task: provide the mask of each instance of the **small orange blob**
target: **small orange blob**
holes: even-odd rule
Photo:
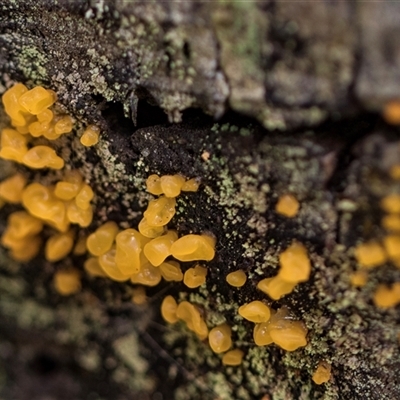
[[[113,244],[115,238],[118,232],[118,226],[114,221],[110,221],[99,227],[96,231],[88,236],[86,244],[87,248],[91,254],[95,256],[99,256],[105,253],[110,250]]]
[[[178,307],[177,303],[173,297],[169,295],[164,298],[162,303],[161,306],[161,314],[165,321],[172,324],[176,323],[178,321],[177,312],[177,307]]]
[[[246,283],[247,277],[244,271],[242,270],[238,270],[228,274],[226,277],[226,280],[228,284],[234,287],[241,287]]]
[[[153,174],[149,176],[146,181],[146,188],[148,192],[154,195],[159,195],[163,194],[163,191],[161,187],[161,181],[159,176],[155,174]]]
[[[181,190],[182,187],[185,182],[185,178],[179,175],[165,175],[160,178],[160,183],[162,192],[164,193],[166,197],[173,198],[171,197],[176,197],[180,194]]]
[[[161,236],[165,231],[165,226],[153,226],[149,225],[146,218],[142,218],[142,219],[139,223],[138,228],[139,232],[144,236],[150,238],[155,238]]]
[[[70,270],[61,270],[56,272],[54,276],[54,285],[57,291],[61,295],[66,296],[74,294],[78,292],[81,288],[81,279],[79,271],[73,269]]]
[[[110,250],[98,257],[99,263],[102,269],[108,277],[115,281],[122,282],[129,280],[129,275],[122,274],[117,266],[116,259],[116,250],[114,245]]]
[[[392,100],[385,104],[384,108],[383,109],[382,115],[386,122],[393,125],[397,125],[400,124],[400,101],[398,100]]]
[[[19,97],[18,102],[21,107],[31,114],[36,115],[41,113],[54,104],[57,98],[56,94],[52,90],[47,90],[40,86],[37,86],[32,89],[26,92]]]
[[[394,283],[391,288],[389,285],[379,284],[373,296],[373,300],[376,306],[383,308],[388,308],[393,307],[400,303],[400,283]]]
[[[400,194],[390,194],[392,195],[388,195],[381,200],[381,207],[385,212],[390,213],[400,213]]]
[[[378,242],[374,241],[370,241],[370,242],[357,245],[354,253],[357,260],[360,266],[367,268],[372,268],[383,264],[387,261],[387,257],[384,249]]]
[[[190,288],[196,288],[204,284],[206,280],[207,270],[207,269],[199,265],[194,266],[196,267],[190,268],[185,272],[183,280],[185,285]]]
[[[13,129],[6,128],[2,130],[0,144],[1,142],[0,156],[1,158],[14,161],[21,163],[25,155],[28,151],[27,140],[25,136]]]
[[[7,202],[17,204],[22,202],[22,196],[27,180],[22,174],[18,173],[4,180],[0,184],[0,197]]]
[[[400,233],[400,215],[394,214],[390,214],[385,216],[384,216],[382,220],[382,225],[387,231],[396,232]]]
[[[166,261],[168,262],[164,262],[159,266],[160,272],[164,280],[169,281],[174,281],[179,282],[183,280],[183,274],[180,267],[179,263],[175,261]]]
[[[54,149],[53,149],[48,146],[40,146],[33,146],[22,158],[22,163],[31,168],[36,169],[48,168],[57,169],[62,169],[64,166],[64,160],[57,155]]]
[[[280,299],[283,296],[292,292],[296,285],[296,283],[287,282],[280,278],[279,274],[278,276],[270,278],[266,278],[262,280],[257,284],[257,288],[267,294],[271,299],[276,300]]]
[[[58,119],[54,126],[54,134],[58,136],[62,134],[71,132],[72,128],[72,118],[69,116],[65,116]]]
[[[352,286],[357,287],[362,287],[366,285],[368,279],[368,275],[367,271],[363,270],[361,270],[354,272],[350,277],[350,282]]]
[[[164,262],[167,257],[171,255],[171,247],[178,238],[178,236],[176,232],[170,229],[167,233],[151,240],[145,245],[143,250],[145,255],[150,262],[154,266],[159,266]]]
[[[383,240],[383,244],[386,251],[390,259],[400,259],[400,235],[387,235]]]
[[[176,312],[178,319],[183,320],[187,324],[188,329],[196,333],[199,337],[202,340],[206,339],[208,335],[208,330],[207,326],[201,316],[199,310],[195,306],[190,303],[186,301],[182,301],[178,306]]]
[[[92,207],[90,207],[84,210],[85,209],[80,208],[76,205],[75,201],[72,201],[68,203],[67,211],[67,215],[68,219],[71,223],[75,223],[82,227],[87,227],[91,224],[93,217],[93,212]]]
[[[13,126],[17,127],[26,125],[27,121],[26,116],[26,111],[20,105],[18,101],[21,96],[28,91],[27,87],[21,83],[17,83],[6,91],[3,95],[2,99],[7,115],[11,118]]]
[[[33,235],[35,235],[41,232],[43,228],[43,222],[39,219],[31,215],[25,211],[16,211],[8,216],[8,222],[7,227],[2,237],[10,237],[14,239],[21,239]]]
[[[252,322],[257,323],[267,322],[270,318],[271,313],[269,307],[265,304],[260,301],[254,301],[247,304],[240,306],[238,310],[239,315],[248,320]]]
[[[222,360],[223,365],[230,366],[236,366],[241,365],[244,354],[244,352],[238,349],[228,351],[223,357]]]
[[[133,229],[127,229],[117,234],[115,239],[116,243],[116,261],[118,268],[123,274],[128,275],[139,273],[141,266],[141,257],[143,241],[143,237],[137,230]]]
[[[28,236],[19,240],[17,246],[11,248],[10,254],[13,259],[20,262],[27,262],[31,260],[38,255],[39,252],[42,247],[42,239],[38,236]]]
[[[72,251],[74,240],[72,232],[68,232],[66,233],[59,233],[52,236],[47,240],[45,248],[45,257],[48,261],[53,262],[59,261],[64,258]]]
[[[171,247],[171,252],[173,257],[181,261],[187,261],[204,260],[209,261],[213,259],[215,254],[215,240],[213,237],[204,234],[200,235],[189,234],[182,237],[175,241]]]
[[[193,178],[188,180],[182,185],[181,191],[190,192],[194,192],[198,191],[200,184],[200,180],[197,178]]]
[[[159,284],[161,280],[161,274],[160,270],[152,265],[148,262],[146,263],[142,263],[140,270],[138,273],[131,276],[131,282],[148,286],[155,286]]]
[[[263,322],[265,323],[260,323],[255,325],[253,332],[253,337],[254,341],[257,346],[265,346],[270,344],[274,342],[273,341],[270,335],[269,330],[269,323],[267,322]]]
[[[158,197],[160,198],[150,201],[147,209],[143,214],[147,221],[149,225],[158,227],[162,226],[167,225],[175,214],[175,210],[176,202],[175,198],[170,198],[163,196]]]
[[[268,329],[273,342],[285,350],[289,351],[293,351],[301,347],[306,346],[307,342],[306,338],[307,330],[303,322],[294,320],[290,318],[288,311],[284,306],[271,318]]]
[[[312,377],[312,380],[318,385],[320,385],[329,381],[331,374],[331,365],[330,365],[324,361],[320,361],[317,367],[317,368]]]
[[[295,242],[286,249],[286,250],[281,253],[279,257],[280,263],[280,269],[278,275],[283,281],[290,283],[297,283],[307,281],[309,277],[311,270],[311,264],[307,252],[307,250],[301,243]]]
[[[293,195],[289,194],[285,194],[279,198],[277,203],[275,209],[277,213],[289,218],[292,218],[296,216],[298,212],[300,205],[296,198]]]
[[[85,270],[90,276],[95,277],[106,277],[108,276],[104,271],[100,265],[99,261],[97,257],[89,257],[84,263],[84,268]]]
[[[89,125],[85,130],[82,135],[80,139],[81,144],[87,147],[93,146],[94,145],[98,143],[99,140],[100,128],[94,125]]]
[[[74,199],[78,193],[81,187],[81,185],[77,183],[75,183],[64,181],[60,181],[56,183],[56,187],[55,188],[54,193],[59,199],[67,201]]]
[[[208,338],[210,347],[216,353],[226,352],[230,348],[232,344],[231,333],[231,328],[226,324],[222,324],[210,330]]]
[[[75,202],[78,207],[83,210],[88,210],[86,209],[90,208],[90,203],[94,196],[94,193],[90,186],[86,184],[83,184],[75,198]]]

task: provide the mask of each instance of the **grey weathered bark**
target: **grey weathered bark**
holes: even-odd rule
[[[310,3],[264,2],[137,2],[117,1],[60,2],[24,0],[0,4],[0,64],[2,91],[13,81],[49,87],[58,93],[58,108],[75,116],[77,133],[90,122],[102,128],[102,142],[93,150],[82,150],[75,135],[70,135],[56,144],[71,166],[80,168],[97,193],[95,227],[108,218],[135,227],[147,202],[143,182],[150,173],[178,173],[203,179],[199,194],[181,196],[173,223],[180,233],[211,231],[217,236],[217,257],[210,263],[206,288],[193,292],[178,284],[148,291],[151,300],[143,307],[131,304],[132,285],[84,277],[82,293],[67,299],[58,296],[50,283],[55,270],[73,264],[81,269],[82,259],[70,258],[54,265],[39,258],[28,265],[18,265],[1,252],[0,296],[0,395],[7,399],[175,398],[180,399],[400,399],[399,307],[381,311],[370,301],[378,283],[400,282],[400,270],[389,264],[371,271],[367,286],[359,290],[350,286],[349,277],[356,267],[353,252],[355,244],[386,234],[380,225],[379,200],[385,195],[400,190],[400,182],[389,179],[388,169],[400,161],[399,131],[382,122],[377,112],[400,93],[400,48],[397,37],[400,7],[397,3],[333,2]],[[237,306],[253,299],[266,299],[255,287],[260,278],[276,275],[279,254],[294,238],[306,244],[313,264],[312,278],[272,306],[288,306],[309,328],[308,347],[289,354],[274,346],[257,347],[252,344],[252,325],[237,317]],[[234,344],[246,351],[242,367],[225,369],[206,344],[199,341],[182,327],[166,327],[159,315],[160,300],[168,292],[202,305],[210,328],[225,319],[234,327]],[[278,196],[290,191],[302,202],[299,216],[292,221],[276,215],[274,209]],[[320,359],[332,364],[331,382],[317,387],[310,378]],[[233,289],[224,282],[225,274],[240,267],[251,277],[243,289]],[[1,227],[12,208],[6,206],[1,212]],[[9,122],[2,113],[2,127]],[[3,164],[3,177],[10,172]]]

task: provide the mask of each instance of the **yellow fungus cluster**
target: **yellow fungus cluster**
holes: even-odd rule
[[[65,181],[59,181],[55,187],[48,187],[35,182],[26,186],[26,180],[23,175],[18,173],[0,183],[0,197],[8,202],[22,205],[26,210],[12,213],[9,218],[7,227],[2,236],[2,244],[11,250],[11,256],[20,261],[28,261],[37,255],[41,246],[41,240],[39,235],[45,223],[60,232],[50,237],[46,243],[45,250],[45,256],[50,261],[57,261],[65,257],[72,250],[74,243],[73,232],[69,231],[71,224],[77,224],[82,227],[86,227],[90,225],[93,215],[92,207],[90,203],[93,193],[88,185],[84,184],[80,175],[75,170],[65,174]],[[76,190],[74,196],[70,195],[67,200],[56,190],[60,183],[75,185]],[[91,195],[87,195],[89,187]]]
[[[331,365],[324,361],[320,361],[312,377],[312,380],[318,385],[320,385],[329,381],[331,374]]]
[[[382,226],[387,232],[385,236],[380,240],[371,240],[368,242],[358,244],[355,248],[354,255],[360,269],[354,272],[350,277],[350,283],[356,287],[361,287],[365,285],[368,279],[367,270],[378,267],[390,261],[396,268],[400,268],[400,194],[390,194],[381,199],[380,205],[385,214],[382,220]],[[391,286],[383,285],[379,285],[374,293],[373,300],[376,305],[381,308],[386,308],[395,306],[400,303],[400,298],[399,293],[400,281]],[[392,168],[390,172],[393,179],[397,179],[396,170]]]
[[[289,218],[294,218],[297,214],[300,207],[300,205],[298,201],[293,195],[289,194],[285,194],[279,198],[277,203],[275,207],[275,209],[277,213]]]
[[[261,322],[256,324],[253,331],[253,339],[257,346],[265,346],[274,343],[283,349],[289,351],[293,351],[301,347],[306,346],[307,342],[306,335],[307,337],[307,330],[303,322],[294,320],[290,317],[288,309],[283,307],[275,313],[272,313],[270,318],[266,321]]]
[[[169,323],[173,324],[179,321],[179,320],[185,322],[189,330],[193,331],[198,336],[200,340],[206,339],[208,335],[208,329],[206,324],[200,312],[199,308],[192,304],[186,301],[183,301],[178,304],[172,296],[168,295],[164,299],[161,306],[161,313],[163,318]]]
[[[138,226],[138,230],[131,228],[120,231],[116,223],[110,221],[101,226],[87,238],[86,246],[92,257],[85,262],[85,269],[93,276],[106,276],[116,281],[125,281],[129,280],[133,283],[151,286],[155,286],[163,279],[167,281],[183,281],[190,287],[195,287],[205,282],[206,269],[198,266],[189,269],[184,275],[178,262],[169,257],[173,257],[180,261],[211,260],[215,253],[215,239],[207,234],[197,235],[191,234],[179,238],[176,231],[167,229],[167,225],[175,214],[176,199],[162,194],[160,197],[150,202]],[[180,176],[170,176],[165,180],[153,175],[146,181],[148,190],[155,193],[179,194],[185,179]],[[70,195],[72,188],[64,188],[65,196]],[[154,188],[156,184],[160,184],[160,191]],[[175,190],[178,184],[179,191]]]
[[[36,145],[28,146],[34,138],[43,137],[49,140],[54,140],[58,138],[63,134],[71,132],[73,125],[73,121],[71,117],[64,115],[56,115],[48,108],[53,105],[56,100],[56,94],[52,91],[39,86],[29,90],[21,83],[15,85],[5,92],[2,99],[6,112],[11,119],[11,124],[14,129],[8,128],[3,129],[1,133],[0,144],[0,157],[4,159],[11,160],[25,165],[34,169],[48,168],[55,169],[62,169],[64,165],[64,160],[56,154],[55,150],[48,146],[44,145]]]
[[[200,183],[198,179],[194,178],[187,180],[180,175],[167,175],[160,177],[156,174],[154,174],[149,176],[146,182],[147,191],[154,195],[160,195],[164,194],[165,196],[170,198],[174,198],[180,195],[181,191],[194,192],[198,190]]]
[[[267,294],[271,299],[278,300],[283,296],[292,292],[295,287],[298,283],[307,281],[309,278],[311,270],[311,265],[306,248],[301,243],[295,242],[279,255],[280,269],[277,276],[270,278],[266,278],[262,280],[257,284],[257,288]]]

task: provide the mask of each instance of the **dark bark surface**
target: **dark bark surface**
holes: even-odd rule
[[[380,223],[383,213],[378,204],[383,196],[400,191],[400,182],[390,178],[389,169],[400,162],[400,130],[385,123],[379,115],[387,102],[400,96],[399,4],[351,2],[290,3],[282,1],[250,2],[160,2],[88,1],[23,1],[0,4],[0,65],[2,92],[14,82],[49,87],[58,93],[57,109],[70,113],[77,120],[74,132],[55,143],[72,168],[79,168],[96,192],[95,218],[89,232],[108,219],[118,222],[121,227],[136,227],[151,196],[145,193],[144,181],[150,173],[167,174],[175,173],[202,178],[200,192],[181,195],[172,225],[181,234],[211,231],[217,238],[216,258],[208,263],[207,285],[199,290],[189,290],[182,284],[164,284],[147,290],[148,302],[141,306],[131,303],[133,286],[83,275],[82,292],[67,298],[58,295],[51,283],[56,270],[74,265],[81,270],[84,258],[70,257],[55,264],[45,261],[42,254],[29,264],[20,265],[9,259],[4,248],[0,255],[0,397],[8,400],[89,399],[344,399],[400,399],[400,322],[399,307],[381,311],[371,301],[377,284],[400,282],[400,270],[390,263],[370,271],[368,284],[360,290],[351,286],[348,278],[357,268],[354,245],[386,235]],[[255,286],[260,279],[276,275],[279,254],[295,239],[306,245],[313,265],[311,279],[277,302],[268,301],[274,309],[287,305],[295,318],[307,323],[308,346],[289,354],[276,346],[256,347],[252,338],[253,325],[237,316],[237,306],[256,299],[267,299]],[[167,293],[201,305],[210,328],[226,320],[233,328],[234,344],[246,352],[242,367],[223,368],[219,357],[182,326],[166,326],[159,314],[160,301]],[[274,207],[280,195],[290,192],[302,203],[299,215],[294,220],[278,216]],[[100,145],[84,150],[78,140],[84,126],[98,123],[102,131]],[[310,379],[321,359],[333,365],[330,383],[317,386]],[[241,267],[250,277],[243,289],[234,289],[225,282],[226,274]],[[53,183],[57,175],[24,171],[33,180]],[[6,205],[1,211],[1,229],[15,206]],[[1,175],[7,177],[15,167],[2,162]],[[1,127],[9,122],[1,109]]]

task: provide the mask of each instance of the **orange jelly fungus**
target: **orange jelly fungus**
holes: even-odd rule
[[[97,257],[89,257],[84,263],[84,268],[85,270],[90,276],[95,277],[107,277],[107,275],[102,268]]]
[[[207,270],[207,269],[199,265],[196,265],[196,266],[187,270],[184,275],[183,281],[186,286],[193,289],[198,287],[204,284],[206,280]]]
[[[363,270],[361,270],[354,272],[350,277],[350,282],[352,286],[357,287],[362,287],[366,285],[368,279],[368,275],[367,271]]]
[[[158,197],[160,198],[150,201],[147,209],[143,214],[147,221],[149,225],[154,226],[163,226],[169,223],[172,218],[175,214],[175,210],[176,202],[175,198],[170,198],[163,196]]]
[[[15,239],[19,239],[24,238],[28,236],[35,235],[41,232],[43,228],[43,223],[40,219],[36,218],[25,211],[16,211],[8,216],[8,224],[3,236],[9,236]]]
[[[1,158],[21,163],[25,155],[28,151],[27,142],[27,138],[23,135],[15,130],[6,128],[2,130],[1,134],[0,145],[0,156]]]
[[[247,320],[255,323],[259,323],[266,322],[270,319],[271,313],[269,307],[265,304],[257,300],[241,306],[240,306],[238,310],[239,315],[240,315]]]
[[[182,237],[175,241],[171,247],[171,252],[173,257],[181,261],[187,261],[204,260],[209,261],[213,259],[215,254],[215,239],[212,237],[204,234],[200,235],[189,234]]]
[[[241,287],[246,283],[247,277],[244,271],[242,270],[238,270],[228,274],[226,277],[226,280],[228,284],[234,287]]]
[[[38,183],[29,184],[24,191],[22,198],[22,203],[27,210],[34,216],[41,219],[45,222],[62,232],[66,232],[69,227],[69,222],[66,215],[66,208],[65,203],[55,197],[50,188],[44,186]]]
[[[75,202],[72,201],[67,204],[67,214],[68,220],[72,223],[78,224],[79,226],[83,227],[87,227],[91,224],[93,217],[93,212],[92,207],[86,208],[88,209],[83,209],[77,206]]]
[[[133,229],[125,229],[116,235],[115,241],[116,243],[116,262],[118,266],[119,271],[123,274],[128,276],[139,272],[141,267],[141,260],[142,246],[144,242],[145,238],[137,230]]]
[[[4,199],[6,202],[11,203],[17,204],[22,202],[22,197],[23,191],[27,182],[26,178],[22,174],[18,173],[0,182],[0,198]]]
[[[289,218],[292,218],[296,216],[298,212],[300,205],[296,198],[292,195],[288,194],[285,194],[279,198],[277,203],[275,209],[277,213]]]
[[[54,104],[57,98],[55,92],[45,89],[40,86],[38,86],[24,93],[19,97],[18,102],[21,108],[25,110],[31,114],[36,115],[41,113]]]
[[[164,320],[169,323],[173,324],[177,322],[178,322],[177,311],[177,307],[178,307],[177,303],[174,298],[170,295],[169,295],[164,298],[162,303],[161,306],[161,314]]]
[[[11,118],[13,126],[22,126],[26,125],[27,121],[27,114],[26,110],[22,108],[18,101],[21,96],[28,91],[27,87],[19,82],[9,89],[3,94],[2,99],[7,115]]]
[[[199,311],[195,306],[190,303],[186,301],[183,301],[178,305],[176,314],[178,318],[186,323],[188,329],[196,333],[201,340],[207,339],[208,334],[208,330],[207,326],[205,322],[202,318]]]
[[[59,233],[52,236],[47,240],[45,247],[45,258],[51,262],[55,262],[60,260],[66,257],[72,250],[74,243],[74,238],[72,232],[65,233]]]
[[[80,183],[77,183],[65,181],[58,181],[55,187],[54,193],[58,198],[62,200],[67,201],[74,199],[77,195],[81,187]]]
[[[200,183],[199,179],[195,178],[194,178],[187,180],[183,185],[180,191],[190,192],[194,192],[198,191],[200,184]]]
[[[165,231],[166,230],[165,226],[153,226],[149,225],[146,218],[142,218],[142,219],[139,223],[138,228],[139,232],[144,236],[150,238],[155,238],[162,235]]]
[[[238,349],[233,349],[235,350],[231,350],[224,354],[223,358],[222,356],[222,361],[223,365],[230,366],[236,366],[241,365],[244,354],[244,352]]]
[[[255,325],[253,332],[253,337],[254,341],[257,346],[265,346],[270,344],[274,342],[273,341],[269,332],[269,323],[267,322],[263,322],[265,323],[260,323]]]
[[[386,122],[393,125],[397,125],[400,124],[400,101],[396,100],[392,100],[385,104],[385,105],[383,109],[382,115]]]
[[[94,196],[94,193],[90,186],[86,184],[83,184],[75,198],[75,202],[78,207],[83,210],[87,210],[90,206],[90,203]]]
[[[88,250],[91,254],[95,256],[99,256],[105,253],[110,250],[113,244],[115,238],[118,232],[118,225],[114,222],[110,221],[99,227],[96,231],[89,235],[86,242],[86,246]]]
[[[123,274],[119,269],[116,262],[116,251],[115,246],[109,250],[105,253],[98,257],[99,264],[106,275],[110,278],[115,281],[122,282],[129,280],[129,275]]]
[[[392,195],[388,195],[381,200],[381,207],[385,212],[390,213],[400,213],[400,194],[390,194]]]
[[[161,274],[160,269],[155,267],[148,262],[146,263],[142,263],[141,267],[138,273],[131,276],[131,282],[148,286],[155,286],[159,284],[162,278]]]
[[[161,181],[159,176],[155,174],[153,174],[149,176],[146,181],[146,190],[150,193],[154,195],[160,195],[164,192],[163,191],[161,187]]]
[[[64,166],[64,160],[57,155],[54,149],[48,146],[39,145],[33,147],[25,153],[22,159],[22,163],[27,166],[34,169],[50,168],[53,169],[62,169]]]
[[[320,361],[312,377],[312,380],[318,385],[320,385],[329,381],[331,374],[331,365],[323,361]]]
[[[400,233],[400,215],[394,214],[390,214],[385,216],[382,218],[382,225],[387,231],[396,232]]]
[[[175,261],[169,261],[167,262],[163,262],[159,267],[160,273],[164,280],[169,281],[175,281],[179,282],[183,280],[183,274],[180,267],[179,263]]]
[[[179,175],[165,175],[160,178],[160,183],[162,191],[165,195],[167,197],[175,197],[179,196],[182,187],[185,182],[185,178]]]
[[[390,259],[397,260],[395,259],[400,259],[400,235],[387,235],[383,240],[383,244],[386,251]]]
[[[271,298],[275,300],[279,299],[283,296],[292,292],[296,285],[296,283],[287,282],[280,278],[279,274],[278,276],[270,278],[266,278],[262,280],[257,284],[257,288],[262,291],[266,294]]]
[[[72,270],[57,271],[54,276],[54,285],[57,291],[61,295],[66,296],[71,295],[78,292],[81,288],[81,277],[79,271],[74,269],[70,269]]]
[[[210,347],[215,353],[219,353],[226,352],[230,348],[232,344],[231,333],[231,328],[227,324],[223,324],[213,328],[209,333],[208,338]]]
[[[370,242],[357,245],[354,253],[357,260],[360,266],[367,268],[372,268],[383,264],[387,261],[387,257],[384,249],[378,242],[374,241],[370,241]]]
[[[306,338],[307,330],[303,322],[299,321],[295,321],[290,318],[288,314],[288,310],[283,307],[273,315],[269,323],[268,330],[273,341],[276,344],[285,350],[289,351],[293,351],[301,347],[306,346],[307,342]]]
[[[171,248],[173,244],[179,238],[176,232],[170,229],[167,233],[151,240],[145,245],[143,250],[146,257],[150,262],[154,266],[159,266],[164,262],[167,257],[171,255]]]
[[[400,282],[396,282],[391,287],[387,285],[382,284],[378,285],[378,286],[373,296],[373,300],[376,306],[383,308],[388,308],[393,307],[400,303]]]
[[[94,145],[98,143],[99,140],[100,128],[94,125],[89,125],[85,130],[82,135],[80,139],[81,144],[87,147],[93,146]]]
[[[295,242],[279,255],[280,263],[280,269],[278,275],[283,281],[290,283],[297,283],[307,281],[309,277],[311,270],[311,264],[306,249],[301,243]]]

